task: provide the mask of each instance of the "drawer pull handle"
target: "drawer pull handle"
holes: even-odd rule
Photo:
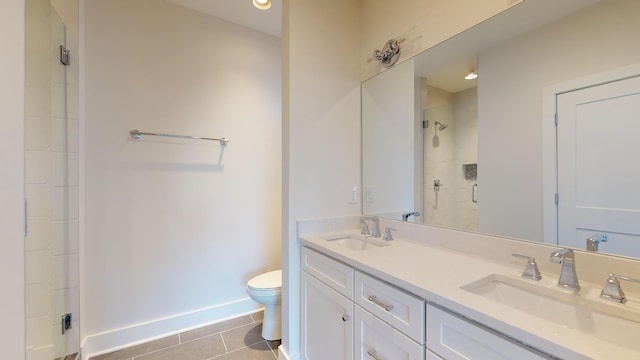
[[[371,349],[367,351],[367,354],[373,358],[375,360],[384,360],[376,354],[376,350],[375,349]]]
[[[393,305],[389,304],[386,304],[378,300],[376,296],[372,295],[371,294],[368,298],[368,300],[381,307],[388,312],[392,310],[393,309]]]
[[[341,318],[343,322],[345,322],[349,320],[349,316],[345,314],[345,316],[344,314]]]

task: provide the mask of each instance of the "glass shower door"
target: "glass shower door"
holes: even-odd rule
[[[26,359],[74,359],[79,349],[78,212],[78,178],[77,119],[70,119],[68,115],[68,97],[67,66],[63,65],[66,42],[65,25],[47,0],[26,0],[25,129],[25,194],[27,210],[27,234],[25,238],[26,278]]]

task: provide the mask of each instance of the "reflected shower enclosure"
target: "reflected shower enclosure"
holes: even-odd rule
[[[470,176],[469,171],[465,171],[469,164],[477,164],[477,93],[475,84],[468,88],[454,88],[444,89],[429,85],[429,78],[421,78],[421,101],[426,119],[426,124],[434,124],[424,128],[424,215],[421,221],[427,224],[473,231],[477,230],[477,205],[474,201],[476,178],[475,174]]]

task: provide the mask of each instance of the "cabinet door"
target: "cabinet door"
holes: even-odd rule
[[[358,306],[355,306],[355,340],[354,345],[355,353],[354,360],[424,360],[424,347],[409,338],[389,325]]]
[[[484,329],[440,309],[428,304],[427,309],[427,348],[444,359],[451,360],[496,359],[538,360],[546,358],[531,351],[511,341],[504,337]]]
[[[301,299],[301,317],[302,337],[301,341],[302,353],[302,359],[309,360],[353,360],[353,302],[340,294],[306,272],[302,270]]]

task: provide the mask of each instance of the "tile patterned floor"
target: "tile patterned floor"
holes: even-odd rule
[[[226,360],[277,360],[277,348],[281,341],[270,342],[261,338],[263,312],[253,314],[240,317],[216,324],[185,332],[110,353],[93,357],[89,360]]]

